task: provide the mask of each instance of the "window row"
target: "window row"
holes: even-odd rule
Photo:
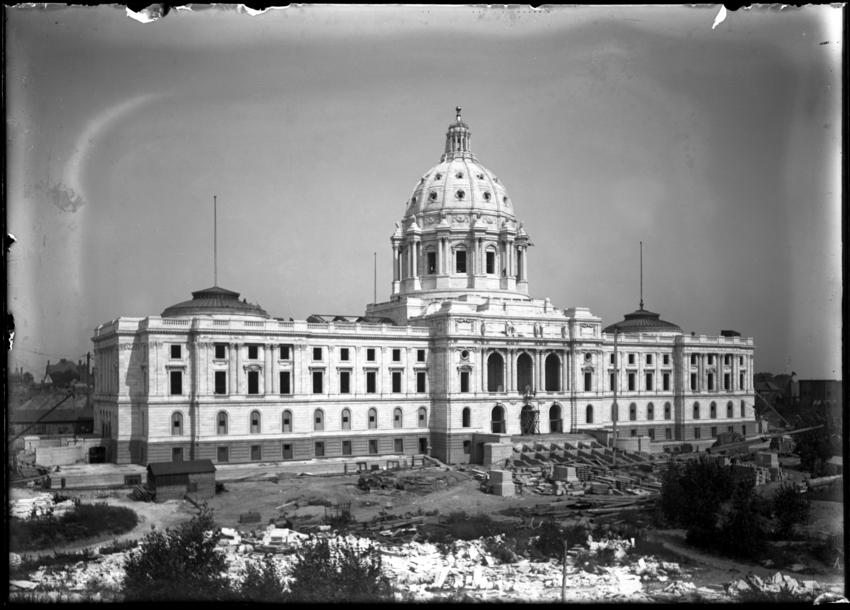
[[[213,390],[215,395],[225,395],[229,394],[228,383],[228,372],[223,370],[213,372]],[[169,390],[171,395],[183,395],[183,371],[173,369],[169,374]],[[280,371],[278,378],[278,393],[282,395],[288,395],[293,393],[292,382],[292,376],[290,371]],[[352,371],[339,371],[338,376],[338,393],[343,394],[352,394]],[[312,394],[325,394],[325,371],[311,371],[311,378]],[[247,395],[260,395],[260,371],[247,371]],[[390,393],[403,393],[403,371],[390,371]],[[364,375],[365,385],[365,393],[370,394],[377,393],[377,371],[366,371]],[[415,393],[427,393],[427,371],[417,371],[415,379]]]
[[[181,437],[184,433],[184,420],[182,412],[176,410],[171,417],[171,435]],[[219,411],[216,416],[216,430],[218,435],[227,435],[229,431],[229,415],[223,411]],[[253,410],[248,417],[250,434],[258,434],[262,432],[262,417],[259,411]],[[291,410],[284,410],[281,416],[281,430],[284,434],[293,432],[293,416]],[[321,409],[316,409],[313,414],[313,431],[325,431],[325,412]],[[340,430],[351,430],[351,411],[347,408],[342,410],[340,417]],[[370,407],[367,414],[367,429],[378,429],[378,410]],[[418,409],[416,423],[418,428],[427,428],[427,410],[424,406]],[[402,408],[394,408],[393,413],[393,428],[403,428],[404,420]]]
[[[731,373],[723,373],[722,386],[723,391],[743,390],[747,389],[746,382],[746,372],[740,372],[739,375],[737,388],[733,387],[733,377]],[[705,391],[718,391],[721,389],[715,387],[715,373],[707,373],[705,377]],[[698,373],[691,373],[689,387],[690,391],[699,391],[699,377]]]
[[[295,455],[293,443],[282,443],[280,455],[269,456],[272,460],[279,457],[285,460],[295,460]],[[249,446],[249,461],[261,461],[265,459],[263,453],[263,445],[258,444]],[[311,457],[326,457],[327,441],[314,441],[312,446],[313,452]],[[216,452],[216,462],[221,463],[228,463],[230,459],[230,448],[226,446],[218,446]],[[393,438],[393,452],[397,454],[404,454],[406,449],[404,438]],[[353,456],[352,441],[344,438],[341,442],[341,456]],[[367,439],[367,450],[369,455],[379,455],[379,439]],[[172,461],[183,461],[182,447],[172,448]],[[427,439],[421,438],[418,444],[419,453],[427,453],[428,448]]]
[[[228,356],[228,343],[214,343],[214,360],[226,360]],[[247,360],[258,360],[263,344],[247,344]],[[277,345],[278,356],[279,360],[291,360],[293,345]],[[183,344],[170,344],[170,359],[183,359]],[[338,360],[343,361],[350,361],[352,348],[341,346],[338,350]],[[324,361],[325,347],[312,347],[312,361]],[[402,348],[391,348],[391,361],[400,363],[402,359]],[[376,361],[376,353],[378,348],[366,348],[366,361]],[[416,362],[426,362],[426,349],[416,349]]]
[[[730,354],[723,354],[723,366],[731,366],[733,361],[734,355]],[[710,354],[705,354],[706,365],[711,366],[715,364],[715,354]],[[699,361],[700,354],[690,354],[690,366],[697,366]],[[745,356],[741,355],[738,358],[740,367],[745,364]]]

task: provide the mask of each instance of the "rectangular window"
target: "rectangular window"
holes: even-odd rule
[[[279,376],[280,394],[291,394],[290,373],[289,371],[280,371]]]
[[[630,432],[630,436],[632,437],[636,437],[637,435],[637,430],[635,429],[631,429]]]
[[[404,446],[403,439],[401,438],[396,438],[398,439],[394,439],[394,450],[396,454],[403,454],[404,452]]]
[[[436,252],[426,252],[426,258],[427,274],[436,274]]]
[[[250,360],[254,360],[258,359],[259,347],[258,345],[249,345],[248,348],[248,359]]]
[[[717,428],[716,426],[712,426],[710,432],[711,432],[711,436],[712,438],[716,438],[717,436]]]
[[[340,348],[340,360],[343,361],[348,361],[349,359],[349,348]]]
[[[610,364],[616,364],[616,361],[615,354],[611,353],[609,357]]]
[[[426,360],[426,351],[423,349],[417,349],[417,362],[425,362]]]
[[[456,266],[455,273],[467,273],[466,258],[466,252],[462,250],[459,250],[455,252]]]
[[[180,447],[173,447],[172,450],[172,462],[183,462],[183,449]]]
[[[463,370],[460,374],[460,392],[464,393],[469,392],[469,372]]]
[[[713,391],[714,389],[714,376],[712,373],[708,373],[710,374],[707,374],[707,390],[709,391]]]
[[[628,390],[630,391],[634,391],[635,389],[635,373],[628,373],[627,380],[628,378]]]
[[[324,442],[318,441],[320,442],[315,442],[314,447],[314,453],[315,457],[324,457]]]
[[[463,442],[463,453],[468,456],[471,452],[471,441],[467,440]]]
[[[227,414],[223,412],[220,412],[217,417],[217,433],[220,435],[227,435]]]
[[[655,439],[655,430],[651,428],[647,430],[647,433],[651,441],[654,441]]]
[[[215,359],[226,359],[227,355],[227,344],[217,343],[214,346],[214,355]]]
[[[416,373],[417,393],[426,393],[426,373],[421,371]]]
[[[670,354],[664,354],[662,358],[662,361],[664,365],[669,365],[670,360],[669,355]]]
[[[707,357],[707,365],[713,365],[714,363],[714,358],[713,354],[709,354]]]
[[[287,460],[293,459],[293,454],[292,445],[288,443],[284,443],[282,446],[282,459]]]
[[[279,345],[279,360],[290,360],[290,345]]]
[[[592,373],[588,372],[587,371],[584,375],[584,391],[591,391],[592,387]]]
[[[653,374],[651,373],[646,373],[645,378],[646,386],[646,390],[649,391],[653,391]]]
[[[182,371],[170,371],[170,395],[182,395]]]
[[[261,461],[262,457],[261,445],[251,445],[250,450],[250,456],[251,461]]]
[[[744,402],[742,400],[740,407],[740,417],[744,418],[745,416],[746,418],[746,407]]]
[[[663,391],[669,391],[670,387],[670,377],[669,373],[664,373],[662,376]]]
[[[170,346],[170,350],[171,358],[174,359],[180,359],[181,357],[181,345],[172,345]]]
[[[616,374],[614,373],[609,373],[609,390],[614,391],[615,387],[616,379]]]
[[[691,366],[696,366],[697,364],[697,354],[691,354],[690,357],[690,362]]]
[[[723,382],[725,392],[730,390],[730,379],[731,377],[729,373],[724,373]]]
[[[731,355],[729,354],[725,354],[724,357],[724,365],[729,366],[731,363]]]
[[[227,393],[227,388],[226,379],[227,375],[226,371],[215,371],[214,376],[214,392],[219,395]]]
[[[697,374],[695,373],[691,373],[690,378],[690,390],[692,391],[696,391],[697,387]]]
[[[745,386],[745,377],[743,373],[741,373],[739,377],[739,389],[742,390],[746,389]]]
[[[392,393],[400,393],[402,390],[401,386],[402,384],[402,373],[395,370],[392,374]]]
[[[392,361],[396,362],[400,362],[401,360],[401,350],[395,347],[392,351]]]
[[[648,365],[652,365],[653,363],[653,355],[651,354],[647,354],[646,357],[646,364]]]
[[[378,441],[375,439],[370,439],[368,443],[369,454],[370,454],[374,455],[378,453]]]
[[[322,359],[322,348],[320,347],[314,347],[312,351],[312,357],[313,361],[321,361]]]
[[[485,254],[485,258],[486,274],[491,275],[495,274],[495,253],[491,251],[487,251]]]
[[[366,372],[366,393],[376,393],[376,372],[372,371]]]
[[[314,394],[319,394],[323,393],[323,371],[314,371],[312,374],[312,389]]]
[[[366,353],[366,357],[367,361],[374,362],[376,358],[376,352],[374,348],[367,348]]]
[[[628,353],[628,364],[631,365],[635,364],[635,355],[630,353],[629,355]]]
[[[342,455],[352,455],[352,448],[351,441],[349,440],[343,440],[342,443]]]
[[[699,428],[694,428],[694,439],[700,439],[701,437],[701,429]]]
[[[259,394],[259,371],[248,371],[248,394]]]
[[[741,434],[744,436],[748,435],[747,434],[747,427],[746,425],[742,425],[741,428]]]
[[[217,462],[222,463],[227,463],[229,460],[229,448],[225,446],[226,447],[217,447]]]
[[[665,440],[672,440],[672,431],[670,428],[666,428],[665,431]]]
[[[339,374],[339,384],[340,382],[339,392],[342,394],[346,394],[350,393],[350,373],[347,371],[341,371]]]

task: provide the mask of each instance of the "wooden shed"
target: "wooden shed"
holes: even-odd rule
[[[160,502],[172,499],[180,499],[188,492],[196,499],[204,499],[213,497],[215,493],[215,467],[210,459],[190,461],[150,463],[147,467],[147,486],[154,495],[156,501]]]

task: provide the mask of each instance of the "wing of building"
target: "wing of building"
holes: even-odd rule
[[[710,445],[718,433],[733,431],[747,436],[757,432],[752,388],[754,341],[727,330],[716,336],[693,336],[642,307],[607,327],[585,307],[557,308],[547,299],[532,298],[529,287],[529,237],[502,182],[470,152],[470,130],[459,114],[449,127],[441,161],[420,177],[392,236],[393,278],[389,301],[369,304],[364,315],[314,315],[303,321],[284,321],[218,285],[192,293],[192,299],[165,308],[159,316],[117,319],[97,327],[93,337],[95,357],[95,430],[103,435],[110,462],[133,463],[208,459],[217,464],[356,456],[429,454],[449,463],[490,461],[492,443],[503,446],[522,438],[553,439],[586,433],[645,451],[661,451],[674,444]]]

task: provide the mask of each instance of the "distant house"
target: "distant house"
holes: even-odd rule
[[[214,497],[215,491],[215,467],[210,459],[202,460],[152,463],[147,465],[147,486],[153,493],[157,502],[181,498],[189,492],[194,498],[203,499]]]
[[[84,377],[81,374],[81,366],[63,358],[58,363],[51,365],[48,360],[45,373],[45,381],[49,381],[53,386],[60,387],[68,387],[75,381],[79,381]]]
[[[75,409],[71,408],[60,408],[50,412],[44,409],[26,408],[20,408],[9,412],[10,432],[13,436],[25,431],[29,434],[36,435],[65,435],[75,434],[79,435],[91,433],[93,429],[94,414],[92,408]]]

